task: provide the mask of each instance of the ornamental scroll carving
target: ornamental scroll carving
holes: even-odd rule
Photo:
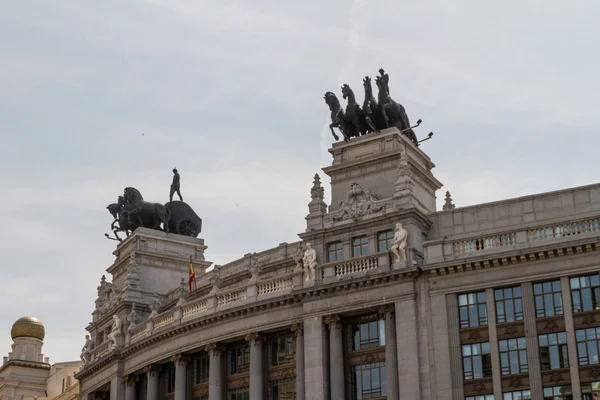
[[[352,220],[356,221],[368,215],[380,212],[384,209],[385,204],[374,194],[368,190],[365,189],[356,182],[352,183],[346,197],[346,200],[341,202],[341,206],[339,210],[333,212],[331,217],[333,221],[337,222],[347,220]]]

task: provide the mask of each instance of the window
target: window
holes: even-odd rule
[[[503,400],[529,400],[531,399],[531,395],[530,390],[522,390],[524,391],[519,391],[507,392],[503,393]]]
[[[475,396],[465,397],[465,400],[494,400],[494,395],[492,394],[489,394],[485,395],[479,395]]]
[[[343,247],[342,242],[336,242],[328,244],[328,262],[334,262],[343,260]]]
[[[571,386],[567,385],[562,386],[550,387],[543,388],[544,400],[573,400]]]
[[[363,400],[383,397],[387,396],[386,381],[385,362],[378,362],[380,363],[375,363],[356,366],[350,368],[350,381],[351,391],[350,396],[352,400]]]
[[[358,257],[363,256],[368,254],[368,239],[365,235],[360,237],[354,238],[352,241],[352,251],[353,257]]]
[[[286,379],[278,380],[268,382],[268,400],[296,400],[296,387],[295,389],[296,379],[294,378],[290,378]]]
[[[389,251],[391,250],[392,242],[393,244],[394,231],[384,231],[386,232],[382,232],[378,233],[378,252],[384,252]]]
[[[582,277],[571,278],[570,283],[573,302],[573,309],[574,313],[597,310],[600,310],[600,275],[596,274]]]
[[[374,320],[357,322],[351,325],[352,329],[352,350],[362,350],[386,345],[385,344],[385,321],[377,319]],[[364,317],[364,319],[372,319],[372,317]]]
[[[292,363],[295,361],[295,334],[289,334],[270,338],[270,365],[273,366]]]
[[[595,400],[599,398],[600,398],[600,381],[595,381],[597,382],[590,382],[581,384],[582,399],[585,400]]]
[[[523,320],[523,308],[521,294],[521,286],[514,287],[495,290],[496,311],[497,319],[497,323],[501,323],[519,321]]]
[[[175,368],[173,364],[169,364],[166,369],[164,374],[165,380],[165,393],[168,394],[173,393],[175,390]]]
[[[501,363],[501,371],[502,375],[510,375],[523,373],[527,373],[528,369],[526,349],[526,340],[523,336],[523,338],[503,340],[499,340],[499,347]]]
[[[564,368],[569,368],[567,345],[567,340],[565,331],[560,333],[556,333],[543,335],[539,335],[538,339],[540,351],[541,370],[552,370]]]
[[[463,367],[464,380],[487,378],[492,376],[490,348],[489,342],[475,344],[465,345],[462,346]]]
[[[458,295],[458,299],[460,319],[460,328],[468,328],[482,326],[487,326],[486,295],[484,291],[476,292]]]
[[[559,315],[563,315],[563,308],[561,288],[560,280],[556,280],[535,284],[533,285],[535,298],[536,310],[536,315],[538,318]]]
[[[232,389],[227,391],[227,400],[249,400],[249,389],[248,387],[244,387],[242,388]]]
[[[228,353],[229,357],[229,374],[231,375],[239,373],[247,372],[249,371],[250,355],[250,349],[248,344],[239,344],[229,349]]]
[[[208,381],[209,377],[209,354],[204,352],[195,357],[195,384],[203,383]]]
[[[576,336],[579,365],[599,364],[599,355],[600,327],[576,330]]]

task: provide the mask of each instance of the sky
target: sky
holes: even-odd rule
[[[0,195],[2,299],[0,303],[0,354],[10,352],[10,326],[21,316],[34,315],[46,325],[45,355],[53,362],[78,359],[101,277],[114,259],[115,242],[104,239],[112,220],[106,209],[128,185],[138,188],[148,201],[167,202],[173,166],[180,170],[183,199],[202,217],[207,260],[221,265],[248,253],[295,241],[304,229],[313,176],[320,171],[328,198],[330,182],[319,169],[332,164],[327,149],[334,141],[328,128],[330,114],[322,96],[333,90],[341,100],[340,86],[347,82],[363,102],[362,78],[383,68],[389,73],[392,98],[404,105],[411,120],[425,121],[416,132],[421,139],[431,130],[435,137],[421,146],[437,166],[432,172],[445,185],[438,193],[439,208],[448,189],[458,207],[597,182],[597,160],[600,95],[597,48],[599,1],[511,0],[500,2],[429,0],[304,0],[300,1],[258,0],[231,1],[177,0],[9,0],[0,3]]]

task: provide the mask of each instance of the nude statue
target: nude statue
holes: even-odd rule
[[[109,344],[109,350],[111,351],[115,349],[119,344],[119,339],[122,334],[121,329],[122,331],[122,322],[117,314],[113,315],[113,320],[112,329],[110,333],[108,335],[108,339],[112,342],[110,343]]]
[[[85,335],[85,339],[86,339],[85,343],[82,349],[82,353],[81,353],[80,357],[83,363],[86,364],[90,362],[91,361],[92,341],[89,335]]]
[[[312,247],[311,243],[306,243],[306,250],[302,259],[304,267],[305,277],[305,281],[314,280],[315,278],[315,270],[317,266],[316,255],[316,250]]]
[[[408,232],[403,228],[401,223],[397,223],[391,248],[391,250],[395,257],[395,261],[401,261],[406,260],[406,252],[407,240]]]

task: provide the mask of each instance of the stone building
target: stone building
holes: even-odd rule
[[[600,184],[459,208],[452,204],[449,194],[442,210],[436,210],[436,192],[443,186],[432,174],[434,165],[428,156],[394,128],[331,146],[332,164],[322,169],[331,179],[331,202],[326,205],[324,190],[317,175],[310,196],[305,231],[299,234],[299,242],[281,244],[207,271],[204,240],[140,228],[116,247],[114,263],[107,269],[113,280],[102,278],[89,332],[91,337],[84,368],[77,374],[83,399],[225,399],[229,400],[296,399],[437,399],[442,400],[595,399],[600,397],[600,281],[598,255],[600,235]],[[197,273],[193,291],[188,294],[187,277],[190,257]]]
[[[3,359],[3,363],[0,367],[0,400],[36,400],[50,399],[71,400],[79,398],[79,383],[73,376],[82,366],[82,361],[63,362],[50,365],[48,357],[44,357],[42,350],[45,333],[44,325],[38,319],[31,317],[24,317],[17,320],[13,325],[11,331],[11,336],[13,340],[12,351]]]

